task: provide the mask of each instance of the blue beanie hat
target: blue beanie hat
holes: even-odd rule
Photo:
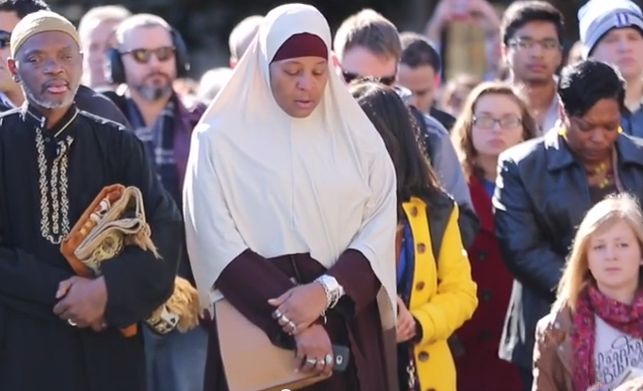
[[[640,7],[630,0],[590,0],[578,11],[579,29],[580,40],[583,46],[582,51],[583,58],[587,59],[589,54],[601,38],[610,30],[614,28],[637,27],[643,32],[643,14]]]

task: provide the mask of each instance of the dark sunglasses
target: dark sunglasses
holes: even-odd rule
[[[0,30],[0,49],[4,49],[9,47],[10,46],[11,32]]]
[[[377,77],[369,77],[369,79],[375,80],[380,83],[387,86],[393,86],[396,81],[396,75],[391,76]],[[364,78],[364,76],[349,72],[342,72],[342,75],[346,83],[348,84],[357,79]]]
[[[125,52],[120,53],[123,55],[131,55],[136,62],[140,64],[144,64],[148,63],[153,54],[160,62],[165,62],[173,58],[175,53],[175,48],[170,46],[166,47],[162,47],[154,49],[135,49]]]

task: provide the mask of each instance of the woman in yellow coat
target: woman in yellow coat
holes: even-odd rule
[[[361,81],[350,86],[353,95],[383,137],[396,169],[398,184],[398,197],[399,209],[397,242],[398,254],[398,325],[397,329],[399,382],[401,391],[457,391],[455,366],[448,340],[459,327],[472,316],[477,305],[476,286],[471,277],[471,269],[458,227],[458,209],[453,199],[442,190],[421,149],[423,145],[419,141],[419,130],[405,104],[395,90],[372,81]]]

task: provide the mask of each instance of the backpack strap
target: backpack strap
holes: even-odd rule
[[[440,251],[441,253],[441,246],[447,227],[456,204],[452,198],[446,194],[434,198],[427,208],[427,212],[431,234],[431,238],[433,253],[436,264],[436,270],[438,270]],[[458,358],[464,354],[464,349],[462,344],[455,332],[449,337],[447,341],[454,358]]]
[[[427,207],[427,215],[431,232],[431,239],[434,258],[437,264],[440,255],[442,242],[452,213],[454,209],[455,205],[451,198],[446,195],[442,196],[438,194]]]

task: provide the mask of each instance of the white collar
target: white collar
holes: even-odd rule
[[[6,106],[12,109],[17,107],[7,96],[5,93],[0,91],[0,102]]]

